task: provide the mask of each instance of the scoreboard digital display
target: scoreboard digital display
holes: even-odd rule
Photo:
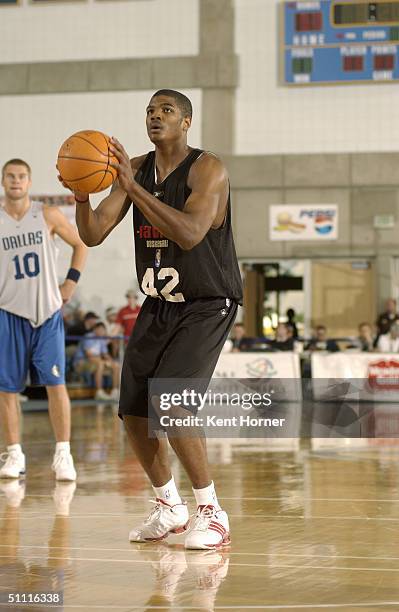
[[[311,0],[307,1],[286,1],[282,3],[283,25],[283,83],[289,85],[310,85],[336,83],[399,82],[399,0],[376,0],[372,2],[361,0]]]

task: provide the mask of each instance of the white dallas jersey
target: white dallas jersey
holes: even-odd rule
[[[7,214],[4,208],[0,206],[0,308],[4,310],[29,320],[33,327],[40,326],[57,311],[62,307],[62,300],[57,281],[56,263],[58,251],[50,234],[43,212],[43,205],[39,202],[31,202],[31,206],[22,219],[18,221]]]

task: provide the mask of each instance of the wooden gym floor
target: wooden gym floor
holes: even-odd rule
[[[53,445],[47,414],[41,411],[24,415],[24,446],[28,463],[25,487],[17,482],[0,481],[0,597],[5,601],[6,593],[63,591],[63,610],[87,612],[92,610],[147,611],[225,610],[229,611],[272,610],[340,610],[344,611],[399,610],[399,448],[394,441],[364,440],[258,440],[210,441],[209,452],[219,497],[230,517],[233,541],[231,548],[222,552],[183,551],[181,535],[163,544],[134,545],[128,542],[128,530],[150,510],[151,491],[138,463],[128,447],[113,407],[92,405],[73,407],[73,450],[79,478],[76,489],[73,484],[55,484],[50,468]],[[177,462],[173,459],[173,469],[182,493],[194,511],[191,489]],[[2,602],[0,609],[43,610],[51,608],[18,604],[12,607]]]

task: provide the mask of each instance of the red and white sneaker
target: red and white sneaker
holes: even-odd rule
[[[188,528],[189,520],[189,515],[186,502],[183,502],[172,506],[163,500],[158,498],[155,500],[149,500],[156,505],[146,520],[140,525],[129,532],[129,541],[134,542],[150,542],[162,540],[170,534],[177,534],[185,532]]]
[[[197,512],[193,525],[188,534],[185,541],[185,549],[215,549],[220,547],[229,545],[231,541],[230,538],[228,517],[226,512],[222,510],[217,510],[213,505],[207,505],[203,506],[199,506]]]

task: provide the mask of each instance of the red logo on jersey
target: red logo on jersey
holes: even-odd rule
[[[140,235],[138,236],[142,239],[161,239],[165,237],[154,227],[149,225],[141,225],[137,231],[135,232]]]

